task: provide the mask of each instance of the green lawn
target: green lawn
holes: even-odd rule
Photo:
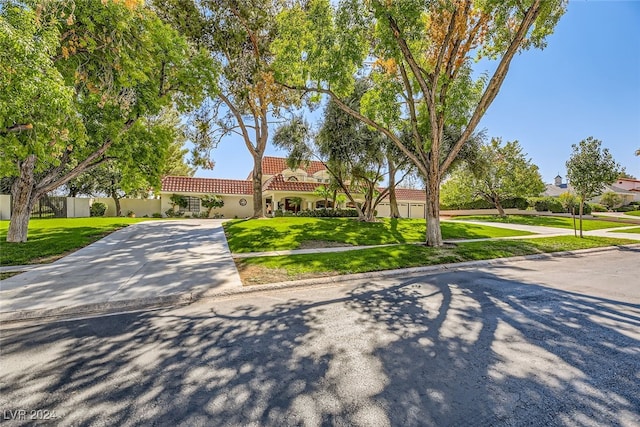
[[[475,216],[461,216],[453,218],[453,220],[469,220],[493,222],[507,223],[562,228],[573,229],[573,219],[569,217],[539,216],[531,215],[510,215],[505,218],[495,215],[479,215]],[[588,231],[626,226],[630,223],[625,223],[602,220],[583,219],[583,230]],[[576,217],[576,225],[579,229],[579,219]]]
[[[640,217],[640,210],[636,210],[636,211],[625,212],[625,215],[629,215],[636,216]]]
[[[314,254],[270,257],[256,257],[237,260],[238,268],[246,284],[272,283],[274,278],[281,280],[294,280],[302,278],[376,271],[423,266],[474,260],[481,260],[544,253],[637,243],[631,240],[596,237],[586,237],[582,239],[571,236],[515,240],[507,240],[460,243],[454,247],[432,248],[420,245],[401,245],[350,251],[337,253],[318,253]]]
[[[116,230],[131,224],[147,220],[150,218],[126,218],[93,217],[85,218],[32,219],[29,223],[28,241],[24,243],[6,243],[6,236],[10,221],[0,221],[0,265],[18,265],[45,262],[51,262],[67,254],[85,246]]]
[[[615,230],[611,232],[628,233],[640,233],[640,227],[635,227],[633,228],[621,230]]]
[[[424,219],[383,219],[379,222],[373,223],[360,222],[353,218],[288,218],[280,218],[231,221],[223,224],[231,251],[236,253],[295,249],[319,242],[329,242],[350,245],[372,245],[421,242],[425,240],[426,225]],[[465,239],[530,235],[530,233],[472,224],[459,224],[448,222],[442,222],[441,227],[444,239]]]

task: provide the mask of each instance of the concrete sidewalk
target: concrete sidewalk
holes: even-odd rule
[[[193,298],[211,293],[222,293],[243,287],[228,248],[220,220],[171,220],[139,223],[114,232],[103,239],[51,264],[39,266],[21,274],[0,281],[0,320],[9,320],[60,315],[70,312],[77,313],[118,309],[131,309],[142,306],[187,302]]]

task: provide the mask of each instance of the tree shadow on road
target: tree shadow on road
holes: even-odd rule
[[[456,272],[423,276],[390,284],[366,283],[338,296],[330,290],[309,290],[297,299],[283,300],[285,293],[219,301],[188,308],[74,321],[3,332],[1,341],[3,374],[0,380],[0,408],[56,410],[60,424],[163,425],[536,425],[620,425],[640,418],[639,354],[640,305],[565,292],[505,279],[491,273],[479,273],[471,280]]]

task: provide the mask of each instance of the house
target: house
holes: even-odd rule
[[[613,192],[620,196],[622,200],[622,205],[626,205],[634,201],[640,201],[640,181],[632,179],[618,178],[614,183],[607,185],[603,185],[602,194],[609,192]],[[575,193],[573,187],[567,182],[563,183],[560,175],[555,177],[553,184],[547,184],[545,190],[542,195],[545,196],[557,197],[564,193],[569,192]],[[595,203],[599,203],[601,199],[601,195],[589,200]]]
[[[263,205],[268,216],[276,210],[292,211],[317,209],[325,207],[325,199],[313,193],[316,188],[329,183],[331,176],[322,162],[312,161],[295,169],[291,169],[284,158],[265,156],[262,160],[262,181]],[[221,196],[225,207],[215,210],[226,218],[253,216],[253,193],[252,172],[245,180],[240,180],[209,178],[198,178],[170,176],[163,179],[160,193],[162,202],[161,207],[163,213],[172,207],[170,197],[174,194],[185,196],[189,205],[184,211],[193,215],[204,211],[199,200],[202,196],[213,194]],[[404,189],[398,188],[396,192],[401,217],[425,218],[425,203],[426,195],[423,190]],[[387,197],[378,207],[378,216],[389,216],[390,209]],[[353,207],[351,203],[344,203],[340,208]],[[356,198],[357,202],[364,200],[361,196]],[[331,200],[326,207],[331,208]]]

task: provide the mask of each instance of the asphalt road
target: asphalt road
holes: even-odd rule
[[[344,283],[339,286],[281,291],[203,302],[178,309],[128,314],[1,330],[0,423],[7,425],[46,423],[61,425],[196,425],[271,426],[293,425],[384,426],[484,426],[493,425],[640,426],[640,251],[636,249],[542,260],[516,262],[484,268],[390,279]]]

